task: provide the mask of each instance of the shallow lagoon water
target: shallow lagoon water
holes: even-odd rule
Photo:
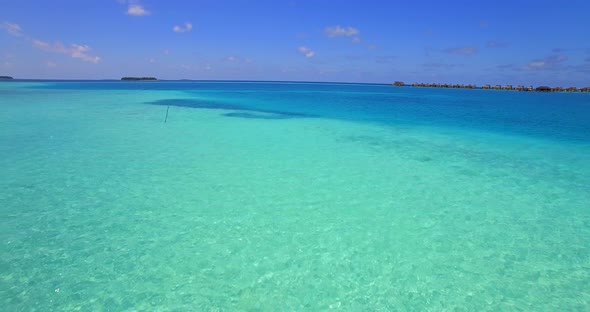
[[[590,95],[401,88],[373,85],[203,82],[8,82],[0,84],[0,303],[9,311],[128,310],[274,311],[279,310],[447,310],[470,311],[526,310],[530,311],[585,310],[590,306]]]

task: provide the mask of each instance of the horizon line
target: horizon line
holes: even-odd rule
[[[184,81],[201,82],[231,82],[254,83],[258,82],[277,83],[307,83],[330,84],[345,84],[368,85],[392,85],[396,82],[387,83],[381,82],[356,82],[318,81],[296,80],[249,80],[235,79],[237,80],[229,79],[189,79],[185,78],[175,79],[161,79],[157,78],[153,81],[144,81],[140,80],[134,82],[180,82]],[[76,81],[98,82],[103,81],[116,82],[114,81],[128,83],[134,81],[125,81],[120,78],[85,79],[67,78],[15,78],[11,76],[3,76],[6,77],[10,77],[13,79],[0,79],[0,81]],[[480,86],[473,84],[468,85],[474,85],[478,90],[483,86],[503,85],[501,84],[491,84],[487,83]],[[457,84],[455,83],[433,83],[442,85],[447,84]],[[586,88],[590,86],[575,86],[578,88]],[[404,86],[412,87],[412,84],[405,84]],[[550,86],[546,84],[541,84],[538,86]],[[423,82],[414,82],[418,84]],[[427,85],[431,83],[423,83]],[[504,84],[508,86],[512,84]],[[528,86],[534,86],[533,84]],[[573,85],[568,87],[574,87]]]

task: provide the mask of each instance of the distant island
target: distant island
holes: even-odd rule
[[[121,80],[126,81],[157,81],[158,79],[154,77],[122,77]]]
[[[0,76],[0,80],[12,80],[13,78],[14,77],[8,76]]]
[[[429,83],[414,83],[411,85],[407,85],[403,82],[397,81],[391,85],[396,86],[428,87],[435,88],[449,88],[472,89],[495,90],[509,90],[530,92],[534,91],[539,92],[590,92],[590,87],[585,87],[581,88],[573,87],[564,88],[560,86],[556,87],[542,86],[535,88],[532,86],[524,87],[526,86],[517,86],[507,85],[503,86],[499,85],[492,86],[490,85],[486,85],[479,87],[475,85],[451,84]]]

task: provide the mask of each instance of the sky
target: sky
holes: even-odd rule
[[[21,78],[56,79],[118,79],[123,76],[154,76],[160,79],[310,81],[391,83],[395,81],[416,82],[569,86],[590,86],[590,0],[554,1],[498,1],[286,0],[0,0],[0,74]]]

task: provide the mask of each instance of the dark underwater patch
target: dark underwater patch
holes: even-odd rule
[[[222,116],[237,118],[258,119],[276,120],[298,118],[310,118],[315,116],[305,114],[271,110],[257,109],[250,108],[238,105],[190,99],[166,99],[149,102],[146,102],[146,104],[154,105],[183,107],[201,109],[207,109],[230,110],[236,111],[237,112],[226,113]]]
[[[235,112],[233,113],[229,113],[223,114],[223,116],[230,117],[240,118],[251,119],[267,119],[271,120],[286,119],[295,118],[297,117],[283,114],[270,114],[266,113],[264,114],[260,113],[240,112]]]
[[[244,108],[236,105],[221,103],[210,102],[198,100],[190,99],[163,99],[165,100],[161,100],[146,102],[146,104],[166,106],[186,107],[190,108],[211,109],[234,110],[244,110]]]

